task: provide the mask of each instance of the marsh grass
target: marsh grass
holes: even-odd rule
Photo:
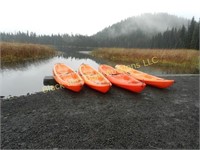
[[[53,56],[57,53],[55,49],[52,47],[44,45],[34,44],[15,43],[6,42],[0,42],[0,51],[1,65],[8,64],[23,62],[28,61],[39,60],[37,59],[47,58]]]
[[[199,61],[200,55],[198,50],[184,49],[134,49],[114,48],[100,48],[91,52],[92,55],[99,58],[105,59],[118,63],[122,63],[127,65],[136,64],[142,64],[143,62],[149,60],[150,62],[152,58],[156,57],[158,61],[158,63],[154,63],[151,67],[159,67],[160,69],[174,73],[199,73]]]

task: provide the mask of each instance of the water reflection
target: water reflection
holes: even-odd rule
[[[72,69],[77,70],[80,65],[80,64],[85,63],[89,64],[95,68],[97,69],[99,64],[95,61],[91,59],[84,57],[86,58],[79,58],[72,56],[57,56],[47,60],[39,61],[32,63],[26,63],[26,65],[16,67],[12,68],[7,68],[1,69],[0,78],[2,79],[1,82],[2,87],[1,96],[9,97],[10,96],[16,96],[25,95],[28,93],[33,93],[41,91],[43,86],[43,80],[44,76],[50,76],[52,75],[52,71],[54,64],[58,63],[64,63],[72,68]]]

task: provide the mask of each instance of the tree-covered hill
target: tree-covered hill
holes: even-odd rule
[[[62,46],[91,47],[114,47],[137,48],[172,48],[199,49],[199,23],[193,18],[189,20],[172,15],[164,13],[157,14],[146,14],[136,17],[131,17],[121,21],[106,28],[102,30],[91,36],[79,35],[60,34],[56,35],[38,35],[32,32],[26,32],[8,33],[2,32],[0,33],[1,41],[16,42],[29,43],[48,44]]]
[[[174,15],[170,15],[166,13],[159,13],[153,14],[148,13],[137,16],[131,17],[114,24],[111,26],[107,27],[93,36],[100,38],[110,38],[117,37],[130,34],[137,33],[137,31],[140,31],[147,36],[151,37],[157,33],[166,31],[168,29],[177,28],[181,28],[183,25],[187,27],[189,22],[189,20],[187,19],[178,17]]]

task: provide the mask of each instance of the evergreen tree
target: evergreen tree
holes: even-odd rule
[[[192,36],[191,43],[190,44],[190,48],[193,49],[199,49],[199,23],[196,23],[195,26]]]
[[[181,29],[179,31],[179,37],[178,44],[178,48],[185,48],[186,44],[186,29],[184,25],[183,25]]]
[[[195,27],[196,21],[195,23],[194,17],[193,17],[190,24],[188,28],[187,38],[186,43],[186,48],[190,49],[192,38]]]

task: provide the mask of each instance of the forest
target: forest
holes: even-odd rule
[[[27,31],[27,32],[8,33],[2,32],[0,33],[1,41],[8,42],[32,43],[39,44],[56,45],[63,46],[86,47],[108,47],[131,48],[147,48],[154,49],[158,48],[169,49],[195,49],[199,50],[199,27],[200,23],[194,20],[194,16],[188,24],[188,26],[183,25],[180,27],[173,27],[164,31],[156,32],[153,34],[148,33],[143,30],[138,28],[125,34],[119,34],[115,36],[110,36],[107,31],[109,31],[111,27],[109,27],[95,34],[90,36],[84,35],[55,34],[49,35],[37,35],[36,33]],[[115,33],[119,33],[119,26],[121,25],[120,23],[115,25]]]

